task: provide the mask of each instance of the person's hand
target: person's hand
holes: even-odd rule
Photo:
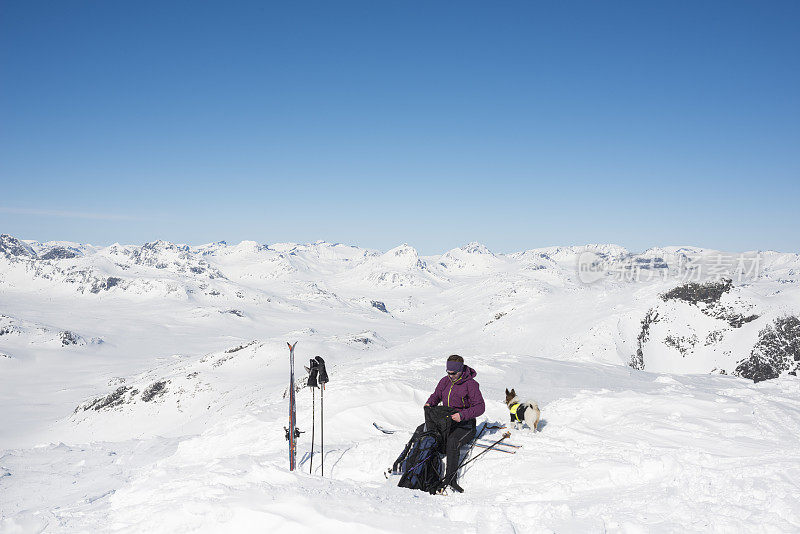
[[[461,417],[459,413],[454,413],[456,414],[451,415],[451,417],[454,421],[459,422],[461,421]]]
[[[428,403],[427,403],[423,406],[428,407],[431,405]]]

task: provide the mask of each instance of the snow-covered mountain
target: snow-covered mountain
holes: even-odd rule
[[[381,532],[416,529],[452,532],[741,531],[755,524],[769,532],[800,529],[800,500],[792,481],[800,463],[800,380],[800,255],[774,252],[727,253],[694,247],[659,247],[636,254],[614,244],[540,248],[501,255],[476,242],[432,256],[423,256],[406,243],[385,252],[332,243],[216,243],[194,246],[164,242],[103,247],[62,241],[41,243],[2,234],[0,250],[0,531],[276,531],[280,529]],[[508,386],[539,402],[543,415],[542,432],[514,431],[513,440],[524,446],[517,455],[488,454],[462,475],[465,497],[433,497],[395,488],[383,475],[422,416],[420,410],[451,352],[463,355],[476,370],[488,406],[482,420],[506,422],[502,390]],[[301,437],[297,473],[287,471],[284,437],[288,372],[286,341],[298,341],[298,374],[309,357],[324,355],[333,376],[325,394],[325,478],[309,474],[310,434]],[[299,391],[298,414],[301,429],[311,425],[310,392]],[[402,430],[391,437],[374,430],[373,420]]]

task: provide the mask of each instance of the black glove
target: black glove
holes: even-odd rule
[[[308,368],[309,375],[307,383],[307,387],[319,387],[317,378],[318,376],[319,366],[317,361],[313,359],[310,359],[310,363]]]
[[[324,361],[321,356],[316,356],[315,359],[318,365],[318,380],[320,384],[324,384],[330,381],[329,380]]]

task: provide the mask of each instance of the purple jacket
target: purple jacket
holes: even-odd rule
[[[485,410],[485,404],[480,391],[478,382],[473,379],[477,374],[475,370],[465,365],[460,378],[454,384],[447,375],[439,381],[434,392],[427,401],[432,407],[441,402],[445,406],[459,408],[459,413],[462,421],[473,419],[483,414]]]

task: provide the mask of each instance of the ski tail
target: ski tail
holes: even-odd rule
[[[397,430],[391,429],[389,429],[377,424],[376,422],[373,422],[373,426],[377,429],[385,434],[393,434],[397,432]]]

